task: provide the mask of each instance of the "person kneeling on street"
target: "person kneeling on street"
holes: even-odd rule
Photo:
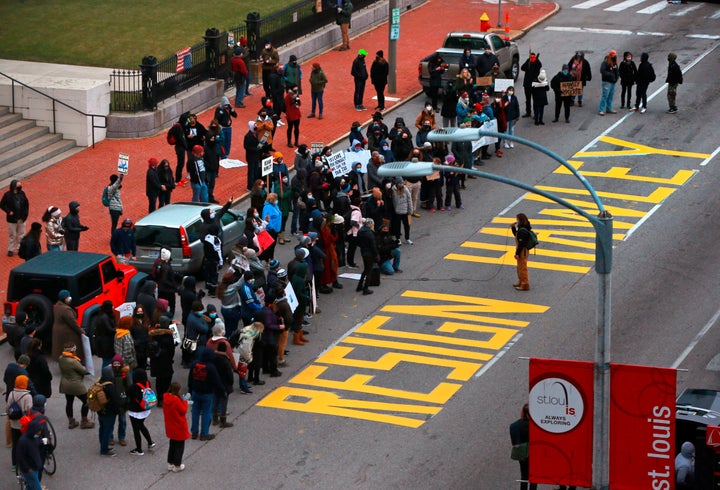
[[[377,239],[377,247],[380,260],[380,269],[383,274],[390,275],[403,272],[400,268],[401,251],[400,246],[400,241],[389,233],[389,228],[387,224],[382,224],[378,232]]]

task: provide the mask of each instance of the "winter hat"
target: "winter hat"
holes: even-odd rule
[[[242,46],[246,46],[248,43],[247,39],[243,36],[241,36],[239,40],[240,45]]]
[[[283,278],[287,277],[287,272],[285,269],[281,268],[282,269],[278,269],[277,273],[277,277],[279,278]]]
[[[199,145],[194,145],[192,149],[193,153],[203,152],[204,151],[203,147]]]
[[[109,180],[111,184],[114,184],[118,179],[119,178],[118,175],[114,174],[112,175],[110,175]]]
[[[358,51],[358,55],[363,56],[367,56],[367,51],[363,49],[359,49]]]
[[[567,64],[563,64],[562,67],[563,72],[565,70],[569,70],[569,66]]]
[[[294,55],[290,55],[289,60],[290,62],[297,61],[297,56],[293,54]]]
[[[547,77],[546,73],[544,69],[541,69],[539,75],[538,74],[538,79],[541,83],[542,82],[546,81]]]
[[[18,364],[29,365],[30,361],[30,357],[26,354],[22,354],[18,359]]]
[[[248,270],[244,272],[244,280],[247,281],[254,279],[254,276],[252,272]]]
[[[284,158],[282,153],[280,152],[275,152],[273,155],[274,158],[276,159],[280,159]]]
[[[121,367],[123,364],[123,358],[121,354],[115,354],[112,358],[112,364],[119,364]]]
[[[171,319],[165,315],[161,315],[158,320],[158,328],[163,329],[168,329],[170,325],[171,321]]]
[[[191,309],[193,312],[202,311],[203,309],[203,307],[202,302],[198,301],[194,301],[192,304]]]
[[[428,149],[432,148],[432,143],[427,141],[423,143],[423,148]]]
[[[279,268],[280,264],[279,260],[273,259],[269,262],[269,269],[271,270],[275,270]]]
[[[53,217],[57,217],[62,215],[62,211],[58,208],[54,206],[52,206],[48,208],[48,210]]]
[[[167,299],[163,298],[158,298],[156,302],[157,307],[159,307],[163,312],[168,310],[169,305],[169,301]]]
[[[25,327],[25,335],[30,335],[36,331],[36,329],[34,325],[29,325]]]
[[[32,409],[39,412],[44,413],[45,409],[46,402],[47,400],[45,396],[41,394],[37,394],[33,396],[33,402]]]
[[[306,259],[309,255],[309,251],[305,248],[304,247],[300,247],[296,249],[295,254],[296,258],[301,261]]]
[[[671,62],[676,60],[677,59],[677,55],[674,53],[672,52],[668,54],[667,60]]]
[[[25,312],[18,312],[15,316],[15,321],[16,325],[23,325],[27,319],[27,316]]]
[[[234,50],[234,54],[235,56],[239,56],[243,54],[243,51],[241,47],[240,46],[236,46]]]
[[[162,248],[160,254],[161,260],[165,261],[169,261],[171,258],[171,251],[165,248]]]
[[[612,49],[614,50],[610,50],[609,53],[610,56],[616,56],[617,54],[616,50]]]
[[[13,386],[17,389],[26,390],[28,387],[29,378],[25,375],[18,375],[15,379],[15,386]]]
[[[381,57],[381,59],[384,55],[384,54],[383,50],[379,50],[376,52],[376,56]]]
[[[153,168],[157,166],[159,162],[157,159],[153,157],[148,160],[148,164],[150,168]]]
[[[58,293],[58,297],[59,301],[64,301],[69,297],[71,296],[70,292],[68,290],[64,289]]]
[[[453,154],[448,154],[445,159],[445,160],[447,164],[451,164],[455,163],[456,160]]]

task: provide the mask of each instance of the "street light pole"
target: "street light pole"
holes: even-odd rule
[[[596,235],[596,251],[595,268],[598,275],[598,290],[596,320],[596,343],[594,367],[593,442],[592,486],[593,490],[607,490],[609,486],[609,424],[610,390],[611,300],[612,241],[613,229],[613,216],[604,207],[593,187],[570,163],[550,150],[531,141],[511,135],[474,129],[446,128],[432,131],[428,135],[428,140],[434,142],[473,141],[485,136],[506,139],[534,148],[555,160],[568,169],[583,185],[589,192],[599,211],[598,216],[593,216],[583,209],[551,193],[528,184],[505,177],[469,168],[433,164],[432,162],[393,162],[382,165],[377,171],[380,176],[420,177],[430,175],[436,171],[449,171],[471,175],[514,186],[542,196],[580,214],[593,225]]]

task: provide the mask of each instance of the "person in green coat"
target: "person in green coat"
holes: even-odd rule
[[[273,184],[273,193],[277,194],[278,198],[278,203],[281,213],[281,226],[278,238],[278,243],[281,244],[290,243],[285,237],[285,231],[287,220],[292,209],[292,205],[294,194],[292,187],[289,184],[289,180],[287,175],[282,175],[281,179],[275,180]]]
[[[65,342],[63,346],[62,352],[58,360],[61,376],[59,392],[65,395],[66,401],[66,414],[68,418],[68,429],[75,429],[79,424],[82,429],[89,429],[94,427],[94,423],[88,420],[89,408],[87,404],[86,388],[83,379],[88,373],[80,358],[76,355],[77,347],[73,342]],[[73,404],[74,398],[78,398],[82,402],[81,411],[82,421],[79,423],[75,420],[73,412]]]
[[[316,105],[319,109],[318,119],[323,119],[323,96],[325,87],[328,82],[327,78],[319,63],[316,62],[312,64],[312,71],[309,80],[311,88],[311,102],[312,100],[311,112],[308,116],[308,118],[314,118],[316,113]]]

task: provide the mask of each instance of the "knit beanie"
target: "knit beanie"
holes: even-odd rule
[[[29,380],[28,376],[24,375],[18,375],[15,379],[15,388],[23,390],[27,390]]]

